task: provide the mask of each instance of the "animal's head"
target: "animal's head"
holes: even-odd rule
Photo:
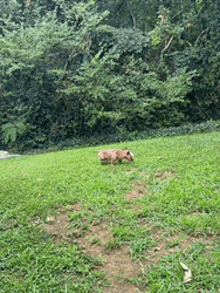
[[[134,160],[134,154],[128,149],[126,149],[126,158],[129,160],[127,161],[131,161],[130,162]]]

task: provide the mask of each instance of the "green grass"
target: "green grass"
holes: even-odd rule
[[[59,208],[66,207],[72,229],[80,229],[82,237],[88,232],[91,226],[105,223],[113,237],[105,244],[105,249],[112,250],[127,246],[129,250],[131,259],[141,261],[143,273],[139,276],[128,280],[131,284],[135,284],[143,292],[219,292],[220,284],[220,248],[219,244],[220,220],[220,132],[197,135],[159,138],[111,145],[80,149],[9,159],[0,161],[0,284],[1,292],[102,292],[102,288],[109,285],[108,280],[99,269],[102,263],[102,259],[90,256],[77,246],[77,237],[73,235],[67,240],[56,243],[53,236],[44,231],[42,227],[49,217],[57,217]],[[135,161],[131,164],[101,165],[96,150],[104,148],[125,148],[127,146],[135,155]],[[159,258],[157,262],[150,262],[148,253],[156,246],[160,246],[162,241],[167,241],[166,253]],[[192,269],[193,281],[187,284],[183,283],[184,272],[180,265],[180,260]],[[140,182],[145,186],[135,200],[127,198],[128,192],[138,188]],[[189,237],[196,240],[181,248],[181,239]],[[99,238],[95,234],[90,240],[91,244],[100,244]],[[74,211],[70,208],[77,203],[82,209]],[[161,237],[157,239],[155,231],[160,231]]]

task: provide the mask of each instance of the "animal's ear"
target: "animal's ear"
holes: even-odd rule
[[[126,153],[128,155],[130,155],[130,151],[128,149]]]

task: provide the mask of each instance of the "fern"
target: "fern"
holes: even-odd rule
[[[21,121],[19,121],[15,123],[7,123],[1,126],[1,127],[3,134],[3,139],[4,143],[8,143],[9,141],[14,142],[18,139],[17,138],[25,133],[28,127],[28,125]]]

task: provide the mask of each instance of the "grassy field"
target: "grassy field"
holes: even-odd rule
[[[103,146],[36,155],[10,159],[0,161],[0,292],[10,293],[19,292],[52,292],[107,292],[112,293],[157,292],[220,292],[220,133],[213,132],[208,134],[161,138]],[[97,153],[98,149],[116,148],[121,149],[128,147],[135,155],[135,162],[112,165],[101,165]],[[184,278],[189,271],[183,269],[180,262],[184,263],[193,272],[189,282],[184,283]]]

